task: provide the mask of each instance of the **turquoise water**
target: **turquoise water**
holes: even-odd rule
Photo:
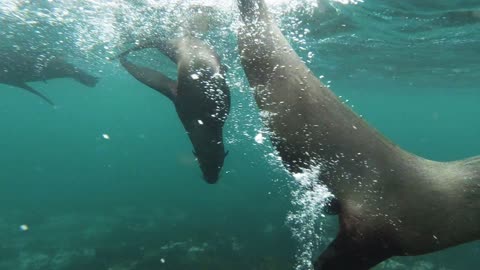
[[[172,11],[153,1],[143,4],[133,4],[123,1],[107,4],[102,1],[0,1],[1,48],[24,48],[61,52],[70,60],[101,79],[95,88],[88,88],[70,79],[28,83],[54,100],[57,105],[54,109],[34,96],[16,88],[0,84],[2,121],[0,137],[0,270],[57,270],[243,269],[308,269],[303,261],[319,254],[335,235],[337,223],[335,217],[322,217],[316,202],[298,203],[309,196],[282,168],[268,142],[259,143],[254,139],[262,130],[256,107],[239,64],[234,35],[236,11],[229,5],[221,6],[213,21],[221,25],[205,37],[217,50],[230,67],[228,77],[232,95],[232,111],[225,127],[226,147],[229,151],[219,184],[206,185],[191,151],[192,147],[170,101],[135,80],[116,63],[105,59],[121,50],[123,43],[138,34],[170,33],[175,30],[177,18],[188,16],[181,7]],[[272,5],[293,45],[315,73],[371,124],[402,147],[421,156],[437,160],[454,160],[480,154],[480,94],[478,86],[480,75],[480,5],[474,1],[404,1],[366,1],[355,5],[322,1],[313,9],[311,1],[301,3],[292,12]],[[477,241],[457,247],[420,257],[394,258],[375,269],[476,269],[480,264],[480,246]],[[173,65],[159,64],[155,55],[147,53],[139,54],[142,60],[172,75]],[[292,224],[287,217],[306,215],[304,220]],[[20,225],[27,225],[29,230],[21,230]]]

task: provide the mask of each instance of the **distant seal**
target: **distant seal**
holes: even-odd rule
[[[42,81],[58,78],[72,78],[86,86],[93,87],[97,84],[98,78],[89,74],[75,66],[67,62],[62,58],[57,56],[43,57],[39,57],[40,53],[34,55],[30,52],[12,51],[6,50],[8,51],[0,51],[0,83],[18,87],[23,89],[41,98],[49,104],[54,105],[54,103],[47,97],[38,91],[27,85],[27,82]]]
[[[322,84],[300,59],[269,15],[264,0],[238,0],[238,5],[244,24],[238,32],[238,45],[242,64],[251,86],[255,88],[255,97],[267,125],[273,133],[271,140],[280,155],[285,166],[292,172],[299,172],[319,165],[321,180],[335,196],[335,207],[339,215],[340,229],[336,238],[314,263],[315,270],[359,270],[368,269],[393,256],[424,254],[480,239],[480,157],[451,162],[436,162],[419,157],[403,150],[385,138],[340,101],[329,89]]]
[[[166,41],[160,40],[139,45],[125,52],[120,55],[120,62],[127,71],[138,80],[169,98],[174,104],[178,115],[194,147],[194,154],[197,158],[205,180],[212,184],[217,182],[227,154],[224,149],[223,134],[223,127],[230,111],[230,91],[225,79],[225,68],[221,63],[219,57],[209,45],[201,40],[192,36],[186,36]],[[126,59],[126,55],[133,50],[139,50],[145,48],[156,48],[171,59],[177,66],[177,81],[171,79],[160,72],[152,69],[134,64]]]

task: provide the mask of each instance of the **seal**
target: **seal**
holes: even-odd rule
[[[237,0],[243,24],[238,31],[238,47],[243,67],[250,85],[255,88],[255,99],[262,113],[263,119],[272,134],[271,139],[274,146],[278,151],[286,168],[292,172],[301,172],[306,169],[319,168],[320,172],[319,181],[323,182],[335,197],[334,207],[339,217],[339,234],[314,263],[315,270],[361,270],[368,269],[393,256],[418,255],[432,252],[480,239],[480,157],[450,162],[438,162],[422,158],[400,148],[379,133],[340,101],[333,92],[321,83],[295,52],[270,16],[264,0]]]
[[[223,133],[223,127],[230,110],[230,91],[225,79],[226,68],[220,63],[220,58],[208,44],[193,36],[185,36],[166,41],[162,40],[147,42],[126,51],[119,56],[122,66],[136,79],[169,98],[174,104],[178,115],[189,137],[194,149],[193,153],[198,161],[205,181],[212,184],[217,182],[226,157],[229,152],[224,150]],[[155,48],[171,59],[177,66],[177,81],[171,79],[160,72],[128,61],[126,57],[131,51],[144,49],[145,48]]]
[[[86,86],[93,87],[98,83],[98,78],[65,61],[62,57],[56,56],[44,57],[39,57],[39,55],[47,55],[49,54],[36,53],[33,56],[31,52],[13,51],[0,51],[0,83],[18,87],[23,89],[39,97],[51,105],[55,104],[47,97],[27,84],[27,82],[42,81],[46,82],[48,80],[58,78],[72,78]]]

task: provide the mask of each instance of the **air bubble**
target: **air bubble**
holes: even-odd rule
[[[254,137],[255,141],[259,144],[263,144],[263,143],[265,139],[265,138],[262,133],[258,133],[255,137],[255,139]]]

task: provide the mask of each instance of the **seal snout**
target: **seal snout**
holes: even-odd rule
[[[226,156],[222,146],[218,151],[211,151],[211,149],[207,149],[209,150],[205,152],[203,148],[199,148],[197,152],[194,152],[198,160],[203,177],[204,181],[210,184],[214,184],[218,182],[220,178],[221,172],[224,162],[225,156]]]
[[[209,184],[216,184],[218,182],[219,178],[218,172],[217,174],[208,174],[204,173],[203,175],[203,179]]]

